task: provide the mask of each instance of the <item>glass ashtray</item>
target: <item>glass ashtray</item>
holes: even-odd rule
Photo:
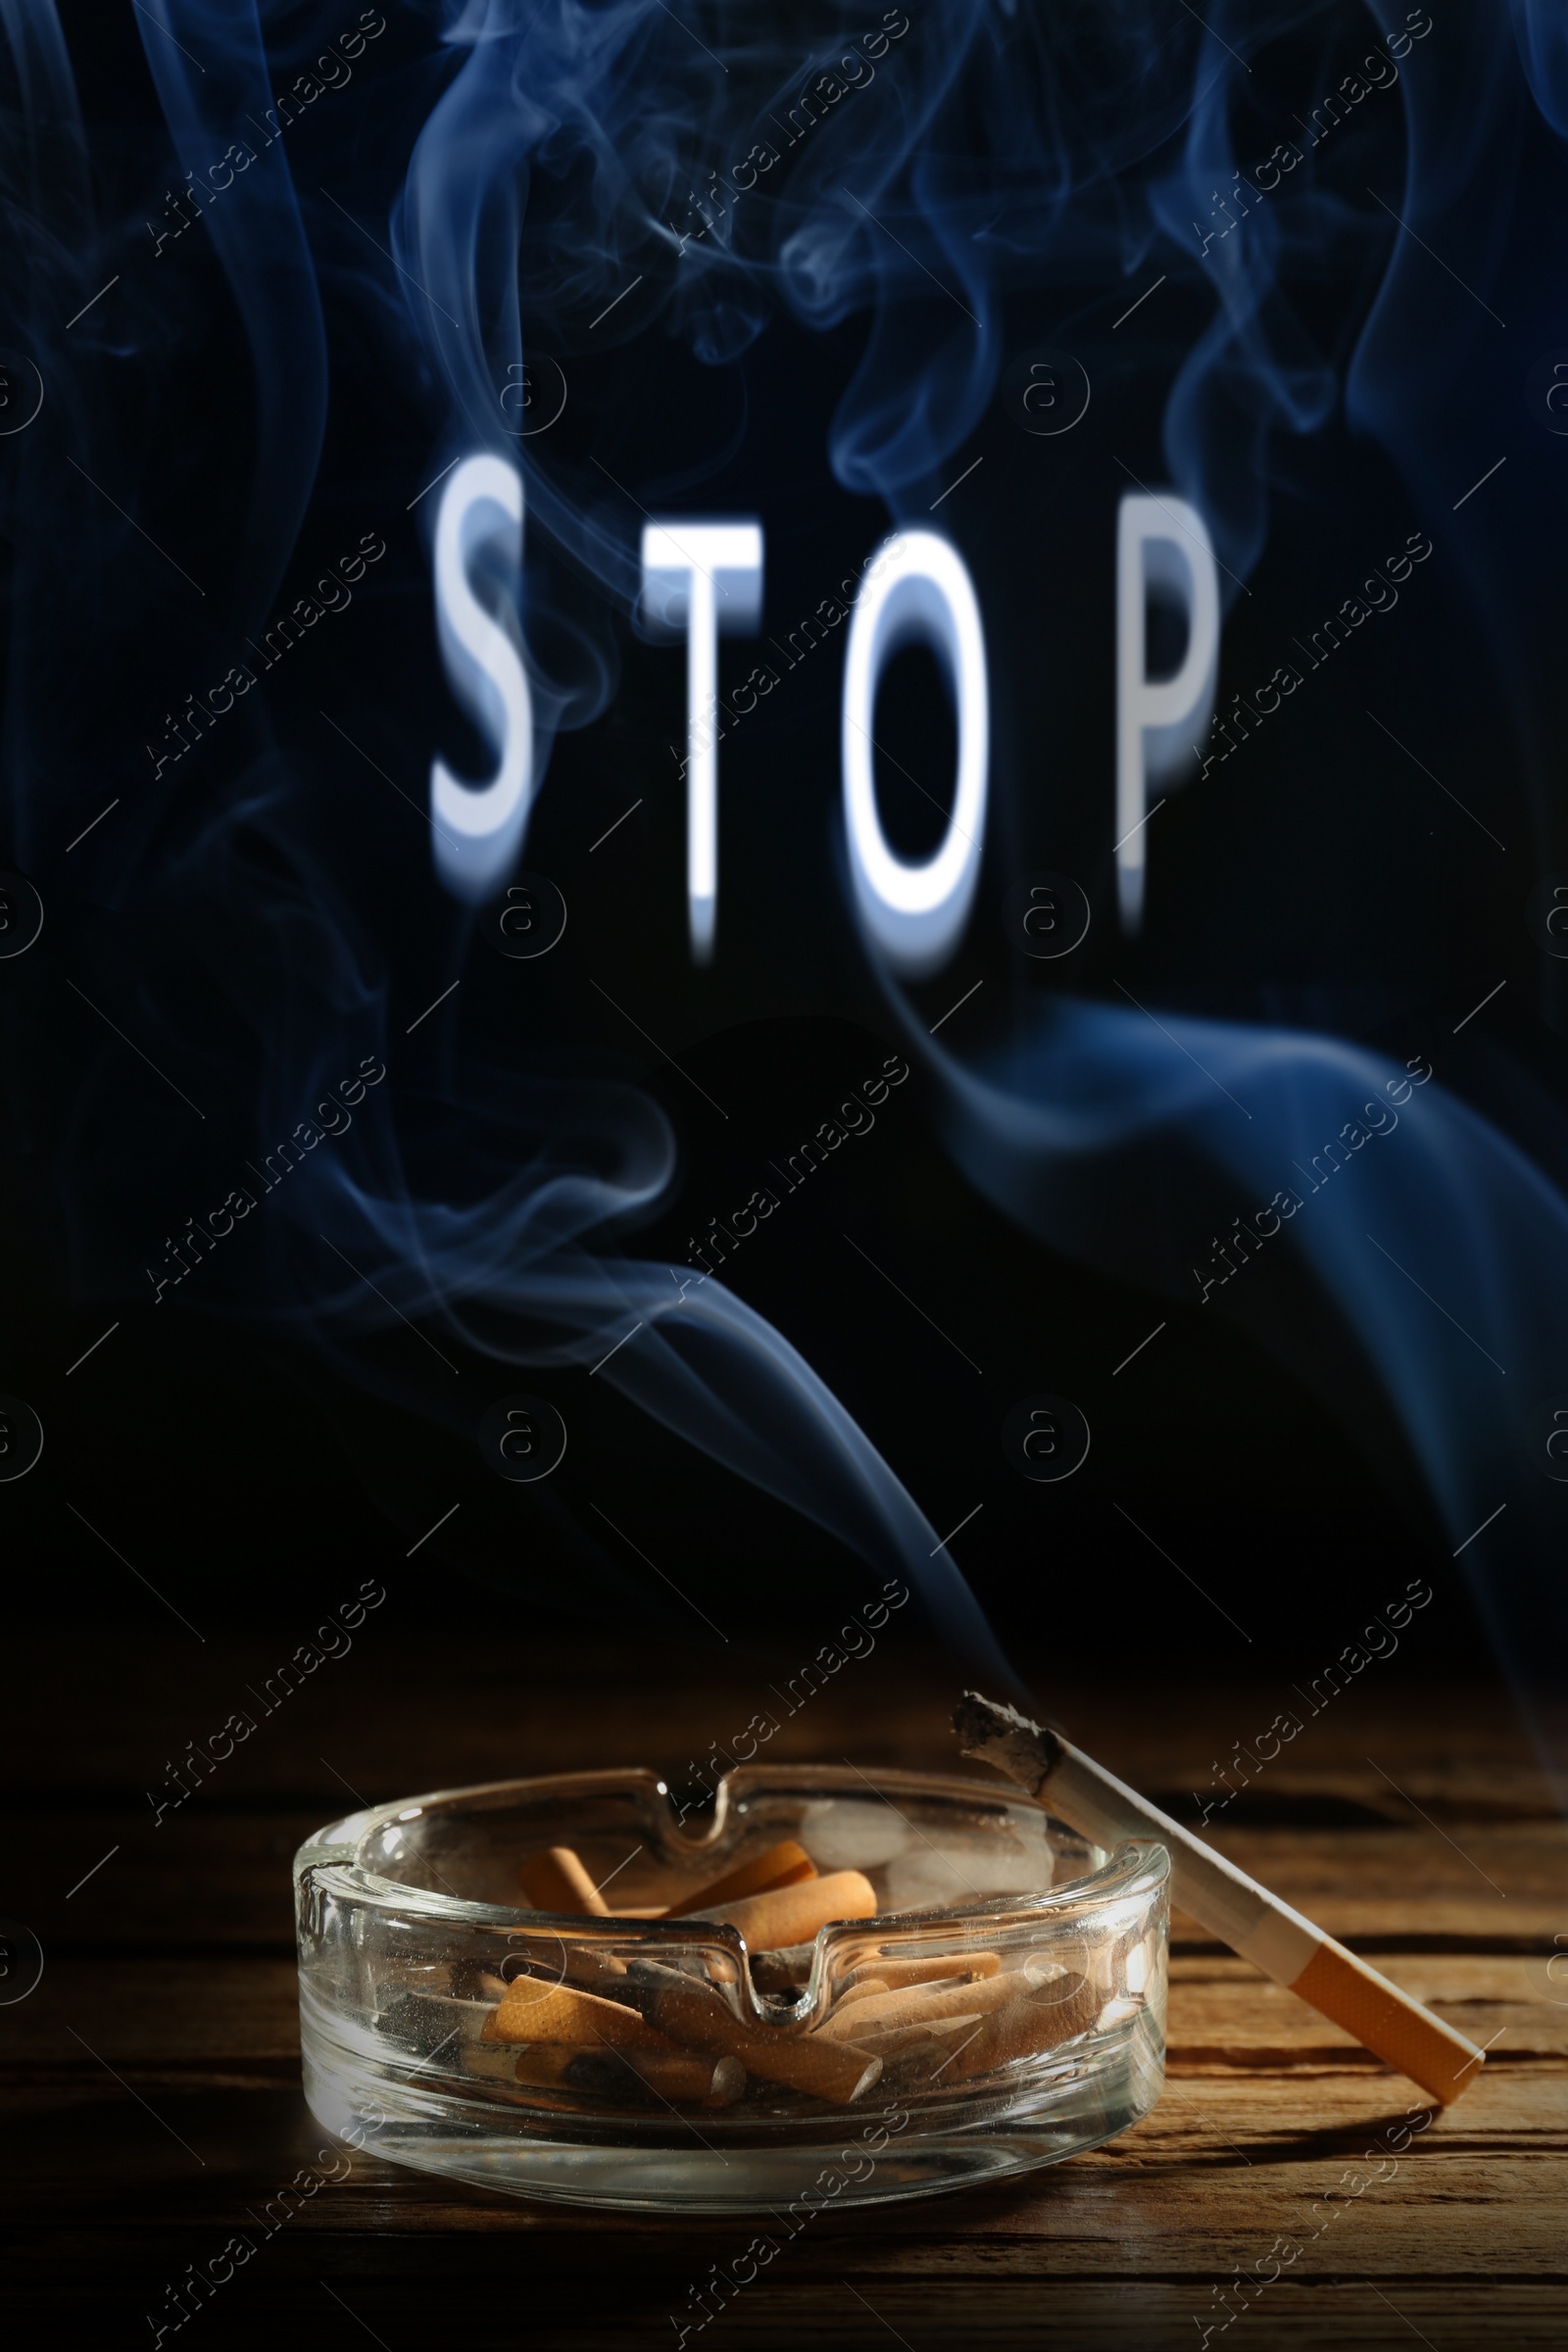
[[[1103,2142],[1151,2110],[1163,2083],[1169,1860],[1161,1844],[1127,1840],[1108,1856],[1032,1805],[984,1783],[906,1771],[756,1765],[726,1775],[699,1838],[684,1833],[666,1786],[650,1770],[612,1770],[488,1784],[359,1811],[318,1832],[295,1856],[303,2069],[309,2107],[333,2134],[389,2159],[520,2195],[623,2209],[772,2213],[791,2225],[817,2207],[893,2201],[1017,2174]],[[542,1906],[560,1882],[518,1876],[561,1848],[606,1915]],[[786,1886],[675,1916],[689,1900],[766,1875],[784,1852],[798,1856]]]

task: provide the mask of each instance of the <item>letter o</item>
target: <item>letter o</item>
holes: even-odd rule
[[[842,711],[842,767],[851,870],[861,926],[895,970],[910,978],[930,975],[952,956],[967,918],[979,877],[986,813],[989,736],[987,669],[979,608],[967,570],[954,546],[933,532],[913,531],[893,536],[875,579],[868,574],[853,612],[846,658]],[[898,858],[887,845],[876,804],[872,736],[877,683],[885,662],[899,646],[911,640],[929,644],[942,662],[955,697],[957,736],[957,784],[946,837],[932,858],[917,866]]]

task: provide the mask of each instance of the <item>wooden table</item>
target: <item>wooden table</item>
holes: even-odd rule
[[[1015,2184],[812,2222],[692,2344],[1095,2346],[1561,2346],[1568,2337],[1568,1993],[1545,1971],[1554,1936],[1568,1950],[1568,1838],[1507,1705],[1494,1687],[1419,1687],[1389,1665],[1339,1697],[1226,1816],[1220,1844],[1491,2049],[1476,2085],[1354,2197],[1363,2153],[1425,2102],[1320,2018],[1176,1922],[1167,2090],[1153,2115],[1114,2143]],[[300,1637],[209,1641],[199,1655],[125,1640],[27,1642],[13,1650],[7,1910],[40,1936],[46,1963],[36,1991],[0,2009],[12,2342],[153,2343],[169,2286],[215,2254],[325,2142],[300,2095],[288,1860],[305,1833],[365,1797],[589,1762],[649,1761],[670,1774],[746,1721],[774,1668],[457,1637],[413,1641],[371,1619],[350,1656],[321,1667],[182,1808],[152,1824],[166,1762],[211,1735]],[[692,2288],[753,2235],[745,2223],[605,2217],[475,2191],[358,2156],[190,2320],[182,2343],[279,2344],[674,2346]],[[1165,1803],[1209,1786],[1209,1765],[1273,1712],[1244,1688],[1166,1692],[1054,1688],[1054,1705],[1086,1747]],[[773,1754],[951,1766],[948,1675],[884,1653],[849,1669],[779,1733]],[[1242,2269],[1253,2299],[1217,2294]]]

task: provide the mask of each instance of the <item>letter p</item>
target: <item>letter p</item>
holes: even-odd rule
[[[1192,506],[1175,496],[1128,495],[1119,504],[1117,553],[1117,714],[1116,852],[1121,924],[1125,933],[1138,933],[1143,913],[1149,784],[1176,780],[1212,710],[1219,649],[1219,608],[1215,564],[1206,524]],[[1187,647],[1178,669],[1169,677],[1150,678],[1147,666],[1147,605],[1151,590],[1177,603],[1187,622]]]

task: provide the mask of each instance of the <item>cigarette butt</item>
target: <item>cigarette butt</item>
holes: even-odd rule
[[[872,1976],[858,1982],[852,1982],[841,1994],[838,2005],[841,2011],[860,1999],[889,1991],[892,1987],[884,1977]]]
[[[938,2076],[944,2082],[965,2079],[1062,2043],[1092,2029],[1102,2005],[1103,1991],[1092,1979],[1070,1972],[986,2015],[970,2038],[961,2042]]]
[[[564,2078],[576,2088],[616,2099],[648,2093],[668,2103],[696,2103],[714,2108],[732,2105],[744,2089],[747,2076],[742,2062],[734,2056],[685,2050],[663,2051],[634,2049],[607,2050],[571,2052],[572,2062]]]
[[[886,2028],[869,2027],[855,2045],[888,2059],[921,2048],[928,2049],[934,2054],[962,2040],[984,2021],[977,2011],[919,2023]]]
[[[846,1987],[876,1980],[891,1987],[907,1984],[935,1981],[940,1978],[983,1978],[996,1975],[1003,1965],[999,1954],[981,1949],[971,1953],[901,1958],[863,1958],[844,1979]],[[752,1975],[759,1991],[772,1994],[804,1984],[809,1979],[814,1955],[814,1945],[808,1941],[774,1950],[755,1952],[752,1956]]]
[[[514,2080],[526,2085],[558,2087],[567,2082],[569,2068],[586,2054],[579,2044],[546,2041],[528,2045],[521,2049],[497,2047],[496,2055],[504,2060]]]
[[[507,1983],[487,1961],[473,1959],[461,1959],[452,1963],[450,1969],[450,1987],[453,1995],[461,1998],[494,2001],[504,1996]]]
[[[884,1958],[866,1962],[852,1972],[846,1981],[847,1989],[858,1990],[872,1984],[887,1989],[949,1979],[960,1982],[995,1977],[1002,1969],[1001,1956],[991,1951],[979,1951],[969,1954],[940,1955],[924,1958]]]
[[[662,1916],[675,1918],[817,1877],[816,1867],[805,1849],[795,1840],[783,1840],[719,1879],[671,1904]]]
[[[808,1939],[830,1922],[874,1916],[878,1901],[870,1883],[860,1872],[846,1870],[705,1909],[701,1917],[736,1926],[751,1950],[767,1950]]]
[[[650,2026],[639,2011],[623,2004],[563,1984],[552,1985],[530,1978],[515,1979],[502,2003],[488,2016],[481,2034],[481,2041],[522,2043],[571,2042],[589,2048],[600,2042],[615,2047],[637,2046],[667,2050],[669,2043]]]
[[[465,2074],[480,2078],[510,2081],[514,2080],[514,2051],[503,2044],[481,2041],[464,2046],[461,2055],[462,2070]]]
[[[518,1951],[502,1961],[497,1992],[486,1997],[504,1997],[513,1990],[514,1983],[537,1982],[532,1977],[511,1977],[505,1973],[511,1960],[535,1961],[552,1983],[564,1978],[576,1989],[590,1989],[612,1984],[627,1975],[627,1963],[612,1951],[588,1943],[565,1944],[559,1936],[532,1928],[507,1932],[518,1939]]]
[[[950,2016],[971,2013],[985,2015],[1016,2001],[1034,1990],[1039,1979],[1023,1969],[969,1984],[943,1983],[934,1986],[912,1985],[871,1994],[837,2005],[816,2031],[830,2039],[858,2039],[870,2031],[925,2024]]]
[[[843,2042],[748,2028],[717,1996],[694,1984],[669,1985],[656,1996],[653,2013],[655,2027],[673,2041],[738,2059],[748,2074],[838,2103],[852,2103],[876,2081],[883,2065],[879,2056]]]
[[[595,1949],[587,1946],[571,1946],[566,1949],[566,1972],[571,1983],[581,1988],[613,1985],[617,1980],[624,1980],[628,1972],[628,1964],[614,1952]]]
[[[608,1916],[610,1910],[576,1853],[571,1848],[549,1847],[526,1857],[519,1866],[518,1877],[523,1893],[536,1909],[553,1914]]]

